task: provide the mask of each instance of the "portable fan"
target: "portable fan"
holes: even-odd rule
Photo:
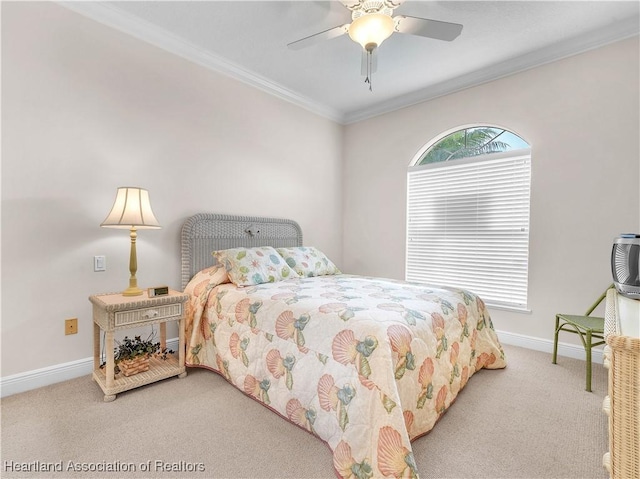
[[[611,256],[611,265],[614,284],[618,292],[623,295],[635,299],[640,299],[640,235],[632,234],[622,234],[614,240]]]

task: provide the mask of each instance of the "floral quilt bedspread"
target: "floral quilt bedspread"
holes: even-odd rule
[[[302,278],[247,287],[239,287],[227,282],[225,269],[213,267],[198,273],[184,290],[191,294],[187,314],[187,365],[214,369],[235,386],[297,425],[320,437],[333,451],[335,471],[338,477],[363,479],[373,477],[419,477],[412,452],[411,440],[429,431],[475,372],[482,368],[496,369],[506,367],[504,354],[482,299],[467,291],[432,287],[385,279],[343,275]]]

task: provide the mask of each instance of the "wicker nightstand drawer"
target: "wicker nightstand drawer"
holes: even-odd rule
[[[182,304],[179,303],[143,309],[115,312],[115,327],[156,320],[173,317],[174,316],[182,316]]]

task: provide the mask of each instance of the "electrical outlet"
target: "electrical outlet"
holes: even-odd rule
[[[77,324],[78,319],[76,318],[65,319],[65,335],[77,334],[78,330],[78,322]]]

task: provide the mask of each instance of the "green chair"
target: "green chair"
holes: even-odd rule
[[[558,335],[560,331],[564,331],[579,335],[586,352],[586,390],[591,392],[592,366],[592,348],[604,344],[604,317],[599,317],[591,316],[591,314],[605,298],[607,291],[605,291],[587,311],[584,315],[573,315],[560,313],[556,315],[553,356],[552,363],[557,364]],[[593,339],[600,340],[594,343]],[[612,284],[608,289],[614,285]]]

